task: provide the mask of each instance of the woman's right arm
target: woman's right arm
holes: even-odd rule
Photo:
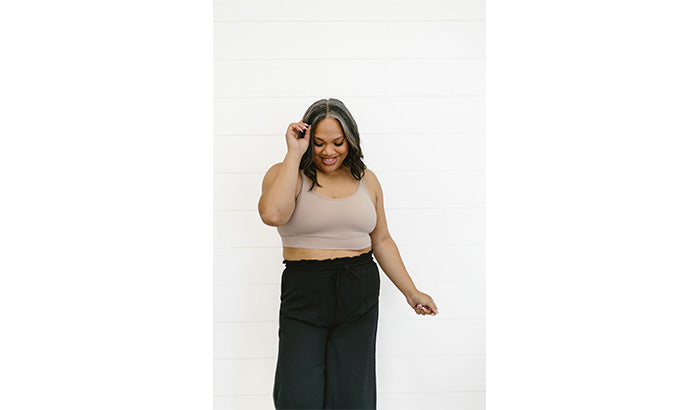
[[[287,139],[288,151],[283,162],[273,165],[265,175],[262,185],[262,193],[258,205],[258,210],[262,220],[266,225],[277,226],[285,224],[290,218],[294,210],[299,167],[300,161],[308,146],[309,140],[309,128],[305,123],[300,122],[290,124],[287,131]],[[298,131],[306,130],[304,138],[297,138]]]

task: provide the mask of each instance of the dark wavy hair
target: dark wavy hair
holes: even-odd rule
[[[366,166],[362,160],[363,156],[360,144],[360,137],[356,122],[347,108],[340,100],[332,98],[317,100],[307,109],[303,117],[303,122],[310,124],[310,138],[309,145],[301,160],[299,167],[308,178],[312,180],[311,191],[315,185],[322,186],[318,183],[317,176],[317,169],[313,159],[314,151],[313,140],[317,123],[325,118],[333,118],[338,120],[345,138],[348,143],[348,153],[341,166],[349,168],[353,177],[357,180],[362,179]]]

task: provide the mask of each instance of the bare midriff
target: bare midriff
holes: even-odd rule
[[[364,249],[358,250],[328,249],[312,249],[283,247],[283,258],[288,261],[309,260],[309,259],[316,260],[330,259],[344,257],[354,257],[369,252],[372,248],[371,246]]]

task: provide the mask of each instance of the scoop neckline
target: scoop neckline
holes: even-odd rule
[[[363,178],[361,178],[359,183],[354,193],[349,196],[340,198],[332,198],[326,197],[320,194],[313,189],[311,191],[312,193],[321,198],[333,201],[350,199],[358,195],[359,192],[361,187],[360,186],[363,182]],[[308,179],[304,174],[303,178]]]

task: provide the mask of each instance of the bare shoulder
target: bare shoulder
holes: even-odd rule
[[[274,179],[282,166],[282,165],[281,161],[271,166],[268,170],[264,176],[263,181],[263,188],[264,188],[270,184],[271,184]]]
[[[371,184],[378,186],[380,186],[380,184],[377,175],[372,171],[368,168],[366,168],[365,171],[365,179],[366,183]]]
[[[279,171],[282,165],[282,162],[280,162],[273,164],[267,171],[264,178],[270,177],[274,177]]]
[[[276,177],[283,165],[282,161],[272,165],[268,170],[265,175],[263,179],[263,193],[270,186]],[[299,171],[297,177],[295,195],[297,198],[302,188],[302,180],[301,171]]]
[[[279,162],[274,164],[269,168],[268,173],[272,173],[276,174],[282,166],[284,164],[281,162]]]
[[[382,195],[381,185],[375,173],[366,167],[365,172],[364,180],[369,192],[374,199],[375,204]]]

